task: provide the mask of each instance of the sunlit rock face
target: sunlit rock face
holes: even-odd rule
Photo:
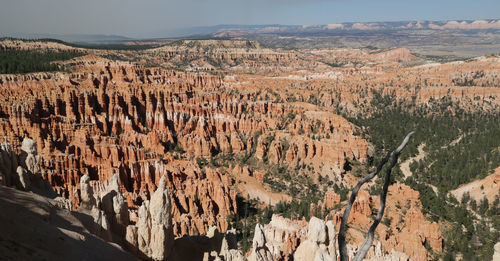
[[[481,57],[464,61],[439,64],[426,62],[402,48],[375,53],[362,49],[307,50],[303,52],[267,49],[252,41],[208,41],[183,41],[183,42],[140,52],[88,50],[89,55],[63,62],[69,72],[0,75],[0,134],[9,141],[0,145],[0,184],[31,190],[35,187],[30,175],[37,175],[48,181],[67,208],[90,213],[103,237],[112,240],[123,239],[150,258],[161,260],[167,256],[173,237],[207,235],[212,227],[223,233],[231,228],[230,220],[238,214],[238,196],[256,198],[264,205],[297,198],[293,193],[271,191],[269,184],[273,167],[287,167],[283,175],[290,179],[302,175],[316,185],[354,185],[357,179],[349,168],[350,163],[367,163],[373,155],[374,147],[359,134],[363,131],[345,118],[374,113],[375,94],[388,95],[403,105],[414,104],[431,114],[435,101],[446,100],[454,105],[446,108],[452,115],[457,108],[472,111],[497,112],[500,101],[499,61],[497,57]],[[324,260],[336,259],[335,236],[341,217],[341,196],[327,187],[315,207],[330,214],[330,220],[292,221],[275,215],[269,224],[256,227],[255,253],[251,258],[289,260],[293,257]],[[376,232],[380,240],[367,255],[371,258],[393,255],[401,259],[426,260],[430,255],[426,245],[436,252],[442,251],[442,236],[437,224],[427,221],[421,210],[420,195],[406,186],[397,184],[390,187],[386,215],[391,221],[389,225],[381,224]],[[377,198],[361,190],[349,220],[353,228],[351,254],[361,242],[362,234],[355,231],[366,231],[378,202]],[[28,49],[47,48],[76,51],[82,50],[58,44],[24,44],[14,41],[3,41],[0,48]],[[240,253],[229,247],[209,257],[240,260]],[[135,62],[110,61],[104,55],[134,58]],[[145,63],[156,63],[161,66],[145,67]],[[223,156],[219,163],[212,159]]]

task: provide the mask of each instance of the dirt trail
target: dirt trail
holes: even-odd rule
[[[405,179],[413,175],[413,174],[410,169],[410,164],[414,162],[415,161],[419,161],[426,157],[428,153],[423,150],[424,146],[425,148],[425,143],[421,143],[417,148],[419,153],[414,157],[411,157],[407,159],[407,160],[400,164],[400,168],[402,172],[405,177]],[[438,193],[437,187],[433,185],[429,184],[426,184],[431,187],[435,193]]]
[[[427,154],[423,149],[425,147],[425,143],[423,143],[418,146],[418,153],[415,157],[411,157],[407,159],[407,160],[400,164],[400,168],[405,177],[406,178],[407,178],[412,175],[412,173],[410,169],[410,164],[414,162],[415,161],[419,161],[423,159]]]
[[[465,136],[464,132],[463,134],[459,135],[456,139],[452,141],[447,145],[445,145],[441,146],[441,149],[445,149],[452,146],[456,145],[457,143],[461,141],[461,139],[465,137]]]

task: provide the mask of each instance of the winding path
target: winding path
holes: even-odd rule
[[[414,162],[415,161],[419,161],[426,157],[428,153],[423,150],[424,146],[425,148],[425,143],[421,143],[417,148],[418,150],[418,154],[414,157],[410,157],[405,161],[400,164],[400,168],[402,172],[405,177],[405,179],[413,175],[410,168],[410,164]],[[438,193],[437,187],[431,184],[426,184],[430,187],[431,187],[436,194]]]
[[[412,173],[410,169],[410,164],[415,161],[419,161],[423,159],[427,154],[423,149],[425,147],[425,143],[423,143],[418,146],[418,153],[415,157],[411,157],[409,158],[405,161],[400,164],[400,168],[406,179],[407,178],[410,176],[412,176]]]

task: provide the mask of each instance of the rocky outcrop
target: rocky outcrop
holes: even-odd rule
[[[381,248],[381,254],[384,255],[390,254],[393,249],[396,252],[404,253],[412,260],[427,260],[431,255],[429,251],[425,246],[426,245],[436,252],[442,252],[443,240],[438,223],[428,221],[422,213],[422,205],[419,198],[420,196],[418,192],[403,184],[395,184],[389,186],[384,217],[386,221],[379,224],[375,232],[376,237],[380,238]],[[354,228],[348,231],[352,239],[350,244],[355,245],[361,245],[365,236],[358,231],[367,231],[372,222],[372,209],[378,209],[379,200],[365,191],[360,190],[357,199],[353,205],[349,219],[349,227]],[[336,227],[339,227],[343,210],[334,210],[329,213],[333,216],[333,221]]]
[[[109,243],[96,236],[90,230],[79,214],[60,207],[60,202],[31,192],[26,192],[0,185],[0,228],[2,240],[0,247],[0,258],[6,260],[94,260],[137,260],[134,256],[115,244]]]
[[[324,211],[327,210],[329,210],[339,205],[341,201],[341,196],[333,191],[334,190],[329,190],[325,193],[323,201],[319,201],[317,205],[318,206]]]
[[[492,259],[492,261],[496,261],[500,260],[500,242],[498,243],[496,243],[494,247],[494,253]]]
[[[35,141],[29,138],[24,138],[23,140],[21,149],[22,151],[20,158],[21,163],[22,167],[26,169],[28,171],[33,175],[40,175],[41,173],[41,159],[39,155],[37,155],[37,145]]]
[[[75,48],[61,43],[49,41],[27,41],[12,39],[5,38],[0,41],[0,50],[34,50],[45,49],[58,50],[71,51],[84,50],[80,48]]]
[[[362,49],[306,50],[302,52],[266,49],[251,41],[188,40],[141,52],[89,50],[90,55],[62,62],[71,72],[37,73],[18,75],[0,75],[0,135],[7,137],[11,144],[0,144],[0,183],[34,191],[38,186],[37,176],[50,183],[59,197],[59,205],[88,212],[107,239],[126,238],[128,244],[151,255],[153,196],[160,186],[168,188],[172,231],[175,236],[204,237],[214,225],[222,234],[231,227],[227,218],[238,214],[237,197],[238,176],[251,177],[240,181],[258,194],[268,188],[265,183],[289,186],[296,177],[311,179],[314,184],[331,183],[348,187],[353,179],[346,167],[348,162],[365,162],[371,158],[372,146],[358,134],[363,131],[338,114],[353,116],[373,113],[378,95],[388,95],[402,106],[413,104],[430,114],[443,112],[441,104],[453,115],[454,110],[498,112],[500,107],[499,57],[488,56],[450,63],[428,63],[418,66],[405,66],[419,61],[404,48],[378,53]],[[418,193],[402,185],[391,186],[386,214],[389,221],[380,225],[377,235],[380,239],[380,256],[389,255],[394,251],[405,252],[411,259],[422,260],[429,258],[428,244],[436,253],[442,249],[442,238],[438,225],[428,221],[422,214]],[[275,258],[291,258],[299,245],[307,240],[306,225],[299,229],[283,220],[294,229],[285,229],[277,219],[263,227],[267,248]],[[353,246],[357,244],[370,221],[379,200],[361,191],[351,216]],[[340,217],[340,196],[329,190],[317,206],[319,210],[331,211],[332,222],[337,225]],[[64,48],[36,42],[19,45],[15,40],[0,48],[29,49],[44,47]],[[137,63],[113,61],[100,57],[109,54],[137,60]],[[494,197],[496,191],[493,185],[483,196]],[[142,66],[145,62],[161,64],[155,68]],[[190,67],[183,71],[163,69],[173,67]],[[485,184],[498,183],[495,178],[489,178]],[[298,184],[294,191],[306,191]],[[219,254],[219,249],[205,250]],[[165,177],[165,185],[160,184],[161,177]]]
[[[34,175],[40,175],[40,158],[36,153],[36,143],[32,140],[28,138],[24,138],[22,145],[22,151],[19,156],[15,153],[10,144],[5,136],[5,142],[0,145],[0,151],[1,155],[0,157],[2,165],[0,172],[0,177],[2,185],[15,186],[20,189],[28,191],[31,190],[31,182],[35,179]]]
[[[88,175],[84,175],[80,180],[80,197],[81,199],[80,204],[80,208],[90,210],[96,206],[97,206],[96,200],[94,196],[93,188],[89,185],[90,178]]]
[[[94,195],[94,191],[90,183],[90,179],[88,175],[84,175],[80,180],[80,205],[79,212],[92,216],[95,225],[94,229],[94,233],[107,240],[122,243],[125,236],[127,226],[129,222],[129,213],[128,208],[123,196],[119,191],[118,177],[115,175],[111,178],[110,183],[107,187],[105,192],[103,192],[99,195]]]
[[[154,260],[166,260],[172,252],[174,241],[171,210],[170,200],[170,196],[166,186],[166,177],[163,175],[157,189],[152,196],[150,201],[144,201],[139,210],[138,219],[136,226],[130,225],[127,229],[126,240],[133,246],[137,248],[143,254]]]
[[[267,68],[272,69],[274,65],[284,65],[287,63],[298,61],[296,52],[279,51],[263,48],[258,42],[246,40],[182,40],[176,45],[168,45],[153,49],[148,51],[157,63],[176,64],[191,61],[187,69],[193,71],[212,71],[216,68],[203,60],[192,61],[192,57],[200,57],[209,56],[213,65],[215,61],[217,66],[224,69],[260,71]],[[266,63],[264,64],[255,61],[261,61]]]
[[[413,60],[417,59],[416,58],[408,49],[404,48],[397,48],[391,50],[374,54],[370,55],[367,56],[368,59],[372,59],[378,61],[391,61],[402,62],[400,61],[407,62]]]
[[[16,173],[17,167],[17,156],[11,147],[10,142],[9,144],[6,139],[5,142],[0,144],[0,185],[11,186],[17,182],[12,180],[15,179],[14,173]]]
[[[273,214],[270,223],[264,225],[264,232],[268,248],[277,260],[293,260],[293,255],[299,244],[307,235],[307,221],[303,220],[301,221],[294,221],[283,217],[279,215]]]
[[[39,160],[42,177],[49,182],[59,196],[69,199],[76,210],[80,202],[78,185],[82,176],[89,175],[92,187],[96,181],[106,182],[117,172],[120,185],[119,190],[129,207],[139,208],[142,202],[150,199],[162,175],[167,175],[167,185],[172,192],[173,229],[176,236],[205,234],[209,226],[217,225],[221,232],[228,228],[227,216],[236,214],[236,192],[231,189],[232,181],[222,170],[204,170],[191,163],[193,159],[228,154],[248,155],[273,164],[293,164],[300,159],[312,164],[316,170],[329,174],[334,168],[340,181],[346,158],[367,159],[368,142],[353,135],[354,126],[341,117],[330,113],[309,119],[298,119],[281,126],[288,114],[304,114],[305,108],[268,101],[256,101],[256,94],[239,94],[235,96],[229,93],[215,91],[223,87],[222,78],[213,75],[166,70],[159,68],[149,68],[126,62],[113,62],[90,54],[65,63],[73,69],[73,73],[47,73],[0,76],[0,94],[7,99],[0,102],[0,135],[5,134],[17,150],[22,137],[27,133],[35,142],[39,158],[27,158],[31,165]],[[325,133],[322,141],[305,137],[319,130]],[[255,177],[263,183],[264,177],[261,170],[255,170]],[[305,129],[304,137],[294,138],[291,134],[299,131]],[[309,128],[320,119],[320,129]],[[272,135],[277,135],[271,142]]]
[[[266,244],[266,239],[264,233],[263,226],[260,224],[256,224],[254,232],[254,236],[252,246],[252,251],[248,259],[250,261],[271,261],[275,260],[274,256],[271,253]]]
[[[273,215],[271,222],[263,227],[264,234],[254,238],[254,242],[265,242],[265,246],[271,254],[273,260],[336,260],[338,256],[337,241],[337,235],[334,223],[331,221],[324,221],[312,216],[309,222],[304,220],[300,221],[294,221],[277,215]],[[375,241],[373,246],[368,253],[367,260],[395,260],[406,261],[411,259],[405,253],[392,249],[389,251],[385,251],[380,241]],[[353,258],[359,246],[352,241],[347,247],[349,258]],[[255,256],[254,249],[249,258]]]
[[[25,137],[22,143],[21,152],[17,155],[6,137],[4,143],[0,144],[0,161],[1,165],[0,170],[0,185],[12,186],[25,191],[32,191],[38,194],[53,198],[57,196],[48,182],[42,179],[43,175],[41,157],[37,154],[36,143],[35,141],[29,138]],[[57,200],[66,206],[71,205],[71,202],[66,202],[65,198],[60,198]]]
[[[228,244],[227,236],[224,236],[221,246],[220,253],[219,251],[218,257],[219,257],[221,261],[245,261],[247,260],[241,250],[235,249],[230,249],[229,242]],[[232,242],[234,246],[236,242]],[[235,236],[234,233],[231,235]]]
[[[171,253],[174,241],[170,196],[166,186],[166,177],[162,176],[157,189],[151,197],[151,200],[144,201],[139,209],[137,223],[129,225],[129,212],[127,204],[123,196],[119,191],[118,175],[114,175],[107,185],[106,190],[96,196],[90,183],[89,175],[84,175],[80,181],[80,194],[81,200],[79,212],[91,215],[95,224],[94,233],[108,240],[113,241],[128,247],[131,251],[139,256],[145,256],[155,260],[166,260]]]
[[[309,222],[307,236],[306,240],[301,243],[296,250],[294,254],[294,260],[301,261],[311,260],[334,261],[336,260],[336,246],[335,241],[336,234],[334,226],[331,221],[325,223],[325,222],[315,217],[312,217]]]

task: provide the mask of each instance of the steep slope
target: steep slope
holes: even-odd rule
[[[493,173],[482,179],[478,180],[465,184],[454,190],[450,191],[458,200],[461,200],[465,193],[469,194],[470,197],[478,202],[484,198],[488,199],[489,203],[494,203],[495,199],[500,197],[500,166]]]
[[[134,257],[115,244],[109,243],[90,233],[78,218],[72,213],[66,209],[61,209],[56,201],[38,195],[31,192],[25,192],[0,185],[0,237],[0,259],[7,260],[112,260],[116,259],[125,260],[136,260]]]

